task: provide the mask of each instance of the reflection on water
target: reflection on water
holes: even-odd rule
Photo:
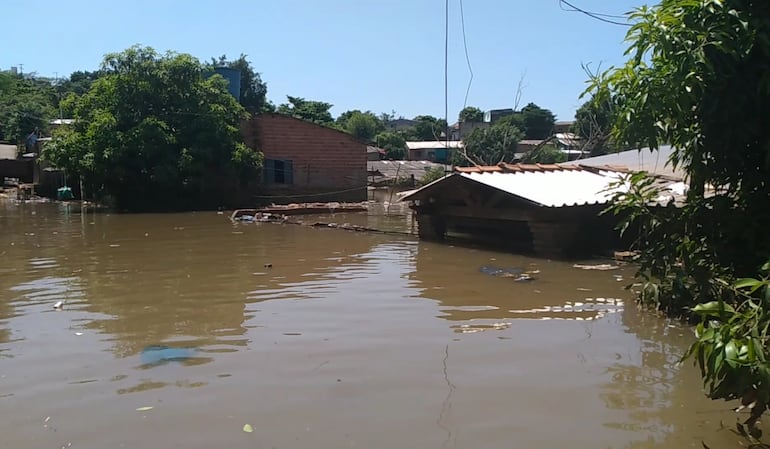
[[[701,447],[702,439],[714,447],[734,446],[734,435],[719,430],[719,422],[734,419],[724,403],[711,403],[702,396],[696,370],[676,363],[692,337],[687,329],[629,307],[628,268],[609,272],[576,269],[570,264],[467,248],[429,244],[404,236],[367,234],[272,223],[231,224],[226,216],[213,213],[154,215],[80,214],[60,205],[0,205],[0,375],[0,407],[12,411],[0,423],[0,447],[188,447],[367,447],[504,448],[511,447],[632,448]],[[408,231],[412,219],[402,211],[388,216],[370,214],[305,217],[309,221],[348,223]],[[535,277],[524,283],[481,267],[514,267]],[[252,435],[240,431],[247,422],[256,429]]]

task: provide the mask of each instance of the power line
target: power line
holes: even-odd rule
[[[583,14],[594,19],[607,23],[616,25],[629,27],[633,25],[625,22],[621,22],[609,19],[610,18],[627,18],[624,16],[606,14],[589,11],[578,7],[572,4],[566,0],[559,0],[559,5],[562,10],[570,12],[578,12]],[[564,8],[565,5],[571,9]]]
[[[461,24],[465,56],[470,76],[464,100],[463,107],[464,109],[467,105],[467,103],[474,76],[471,63],[470,61],[467,43],[464,17],[463,0],[459,0],[461,20]]]
[[[449,134],[448,107],[448,59],[449,37],[449,0],[445,0],[445,36],[444,55],[445,59],[444,64],[444,83],[445,117],[445,139],[447,143],[447,148],[450,137]]]

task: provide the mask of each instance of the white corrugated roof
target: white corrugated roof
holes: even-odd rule
[[[462,148],[462,141],[448,141],[450,142],[442,141],[406,141],[407,148],[411,150],[430,149],[458,148]]]
[[[594,167],[612,165],[623,166],[633,171],[646,171],[652,174],[673,176],[685,179],[685,174],[681,166],[675,170],[668,162],[673,151],[672,147],[668,145],[664,145],[655,150],[651,150],[647,148],[640,150],[631,150],[594,157],[586,158],[563,163],[562,165],[582,165]]]
[[[527,171],[515,173],[497,173],[493,172],[471,173],[459,173],[459,175],[502,191],[548,207],[557,207],[579,205],[607,203],[618,189],[608,191],[612,183],[621,179],[622,174],[616,172],[604,171],[595,172],[584,170],[555,170],[551,171]]]

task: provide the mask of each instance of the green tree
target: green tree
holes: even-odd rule
[[[53,116],[54,104],[56,97],[53,87],[48,81],[14,75],[8,72],[1,72],[0,77],[0,139],[16,143],[22,143],[27,135],[33,131],[38,130],[42,131],[46,129],[50,120]]]
[[[417,123],[412,128],[405,131],[405,136],[407,140],[426,141],[430,141],[443,140],[447,128],[447,124],[446,120],[437,118],[429,115],[421,115],[414,118]]]
[[[121,210],[167,210],[212,207],[228,204],[236,193],[249,182],[258,178],[262,155],[243,145],[239,129],[240,123],[248,114],[226,90],[226,82],[219,76],[207,77],[204,65],[190,55],[171,53],[160,55],[148,47],[134,46],[122,52],[106,55],[102,65],[103,75],[93,82],[88,92],[78,98],[74,107],[75,122],[72,128],[62,130],[44,150],[44,157],[70,173],[81,176],[91,196],[110,195]]]
[[[277,112],[281,114],[289,115],[296,118],[326,126],[334,127],[334,120],[330,111],[333,105],[329,103],[318,101],[307,100],[301,97],[287,96],[288,103],[282,104],[277,108]]]
[[[453,158],[455,165],[467,166],[473,162],[480,165],[494,165],[514,159],[517,147],[522,135],[519,129],[504,122],[499,122],[487,128],[477,128],[464,138],[464,150],[455,152]]]
[[[529,103],[516,115],[519,117],[514,120],[520,121],[524,134],[527,139],[545,139],[551,136],[553,132],[555,121],[555,116],[550,110],[542,108],[533,103]]]
[[[272,112],[274,106],[266,101],[267,90],[267,84],[262,81],[260,73],[255,71],[245,54],[241,54],[236,60],[228,60],[225,54],[216,59],[212,60],[213,65],[226,67],[240,71],[240,95],[239,102],[250,114],[257,114],[263,112]]]
[[[74,94],[78,96],[85,94],[90,88],[92,83],[101,76],[101,71],[74,71],[69,77],[58,84],[57,88],[58,92],[62,94],[62,97],[66,97],[70,93]]]
[[[393,132],[381,132],[375,136],[375,144],[380,148],[386,150],[387,156],[389,159],[398,160],[403,160],[406,155],[406,143],[404,138],[400,134]]]
[[[461,110],[458,117],[458,122],[483,122],[484,114],[482,110],[476,107],[472,106],[468,106]]]
[[[550,164],[566,162],[569,157],[556,146],[552,144],[543,144],[526,154],[522,159],[522,163],[534,164],[538,163],[543,164]]]
[[[424,186],[444,177],[448,175],[443,166],[435,166],[426,170],[425,175],[419,180],[419,184]]]
[[[610,135],[614,119],[612,114],[611,104],[608,100],[600,102],[589,100],[579,107],[575,115],[575,122],[572,127],[572,132],[581,137],[584,143],[583,150],[592,156],[598,156],[611,152],[616,149],[611,142]]]
[[[379,117],[370,111],[363,112],[359,110],[352,110],[341,113],[336,122],[338,128],[352,135],[357,138],[368,142],[372,141],[377,133],[384,131],[385,127],[383,122],[379,118]]]
[[[770,111],[770,38],[770,2],[734,0],[663,0],[655,6],[638,8],[630,17],[635,22],[628,33],[630,59],[623,66],[596,76],[589,89],[595,102],[610,102],[615,110],[613,135],[616,141],[634,147],[670,144],[674,147],[670,162],[686,171],[689,187],[682,206],[652,207],[660,194],[653,181],[639,174],[631,179],[628,193],[617,196],[614,211],[624,217],[623,228],[638,229],[636,247],[641,250],[638,274],[643,280],[641,300],[674,315],[694,313],[705,321],[698,329],[698,342],[691,353],[700,365],[709,397],[716,399],[738,399],[753,405],[748,423],[751,427],[770,401],[770,340],[767,334],[770,305],[770,291],[759,280],[767,278],[770,255],[770,210],[767,206],[770,195],[770,127],[766,126]],[[735,280],[742,278],[757,278],[756,283]]]

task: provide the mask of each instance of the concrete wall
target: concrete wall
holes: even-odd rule
[[[325,201],[364,201],[367,197],[367,157],[366,144],[344,133],[280,114],[262,114],[244,123],[242,130],[246,144],[263,152],[265,160],[276,160],[286,162],[281,164],[285,168],[290,167],[291,173],[282,173],[280,177],[282,182],[278,182],[274,173],[263,176],[266,195],[285,198],[273,198],[274,202]],[[288,198],[296,195],[306,195],[306,197]]]

